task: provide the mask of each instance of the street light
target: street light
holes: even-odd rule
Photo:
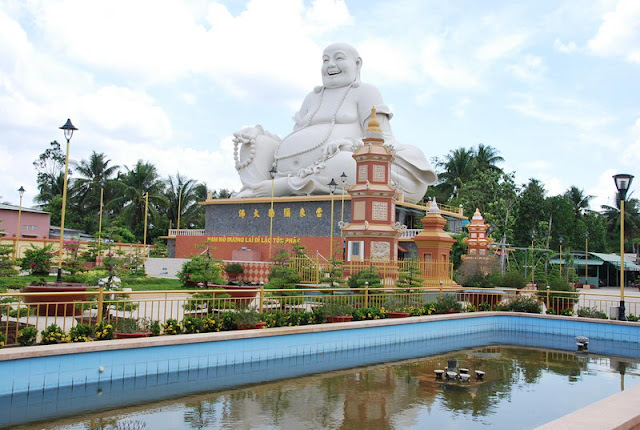
[[[62,267],[63,249],[64,231],[65,215],[67,191],[68,175],[69,158],[70,140],[74,132],[77,128],[72,124],[69,118],[66,123],[58,128],[63,130],[67,144],[66,145],[65,168],[64,172],[63,189],[61,216],[60,236],[59,245],[59,254],[57,274],[56,283],[62,283]]]
[[[145,194],[145,203],[144,224],[144,233],[143,244],[145,251],[145,259],[147,255],[146,245],[147,243],[147,231],[148,211],[148,204],[149,194],[148,190]]]
[[[618,319],[622,321],[626,320],[625,313],[624,279],[624,212],[626,195],[634,177],[633,175],[625,174],[618,174],[613,176],[614,181],[617,189],[620,202],[620,282],[620,305]]]
[[[21,231],[21,219],[22,203],[23,195],[25,191],[25,190],[22,185],[17,191],[19,192],[20,199],[19,200],[19,206],[18,221],[16,239],[13,257],[14,261],[17,257],[19,248],[19,242]]]
[[[588,244],[589,232],[588,230],[584,232],[585,238],[585,282],[583,283],[587,284],[588,282]]]
[[[564,239],[561,235],[558,239],[559,244],[560,262],[560,277],[563,278],[562,273],[562,246]]]
[[[534,260],[534,245],[536,234],[535,230],[533,228],[530,233],[531,239],[531,268],[531,280],[532,284],[535,284],[535,280],[534,267],[535,267]]]
[[[98,248],[97,250],[98,256],[102,257],[101,256],[101,243],[102,227],[103,205],[104,188],[102,186],[100,189],[100,199],[99,220],[98,241]]]
[[[341,219],[340,223],[341,231],[341,244],[343,252],[343,257],[342,255],[343,261],[345,258],[345,250],[346,250],[344,238],[344,233],[342,229],[344,225],[344,201],[345,195],[346,181],[348,176],[343,172],[340,176],[342,184],[342,188],[341,211]]]
[[[269,211],[270,225],[269,253],[268,258],[271,259],[272,253],[272,249],[273,227],[273,220],[275,213],[273,208],[274,204],[274,181],[277,174],[277,171],[274,165],[270,170],[269,173],[271,177],[271,202]]]
[[[179,235],[180,224],[181,206],[181,202],[182,196],[183,186],[181,186],[179,192],[179,196],[177,214],[177,226],[176,224],[177,231],[177,235]]]
[[[331,261],[333,258],[333,249],[334,217],[334,193],[336,189],[338,184],[335,182],[334,178],[331,178],[331,181],[327,184],[330,190],[331,203],[330,228],[330,252],[329,256]]]

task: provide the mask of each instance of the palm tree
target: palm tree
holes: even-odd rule
[[[443,172],[439,173],[439,184],[436,186],[444,192],[447,192],[449,196],[456,196],[459,188],[473,176],[474,170],[474,165],[475,153],[473,149],[457,148],[446,155],[444,161],[438,162],[438,167],[443,168]]]
[[[143,236],[145,207],[145,194],[149,194],[148,216],[151,223],[158,219],[160,212],[166,212],[167,199],[164,195],[164,183],[159,178],[156,167],[152,163],[140,161],[131,169],[126,166],[126,172],[118,174],[117,185],[117,195],[109,204],[110,208],[119,208],[119,220],[140,238]]]
[[[570,200],[573,205],[576,219],[580,218],[589,209],[589,205],[590,201],[594,196],[590,195],[585,195],[583,190],[581,190],[575,186],[571,186],[563,195]]]
[[[625,240],[630,240],[636,237],[640,234],[640,200],[633,198],[625,200],[625,220],[624,224],[625,232]],[[607,231],[614,234],[620,230],[620,201],[618,193],[616,193],[615,207],[606,205],[602,205],[603,215],[606,219]]]
[[[198,202],[206,199],[206,184],[204,187],[192,179],[187,179],[178,173],[175,177],[169,176],[166,182],[167,188],[165,195],[168,201],[167,212],[167,218],[177,227],[178,206],[180,206],[180,227],[185,228],[192,228],[203,227],[204,217],[204,208]]]
[[[474,156],[477,167],[481,170],[491,170],[495,171],[502,172],[502,169],[495,165],[498,163],[504,162],[504,158],[498,155],[499,151],[495,148],[489,145],[485,145],[480,142]]]
[[[78,163],[74,163],[75,171],[81,176],[73,181],[72,192],[73,199],[81,212],[85,215],[95,214],[99,210],[100,198],[100,189],[104,188],[104,202],[108,202],[113,198],[115,181],[114,177],[118,172],[119,166],[109,166],[111,160],[107,159],[105,153],[97,153],[93,151],[88,160],[82,160]]]

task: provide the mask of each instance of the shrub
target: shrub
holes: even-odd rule
[[[186,286],[193,284],[203,283],[206,287],[209,284],[223,284],[224,280],[221,274],[220,262],[212,259],[207,255],[199,255],[184,263],[181,269],[177,274],[178,279]]]
[[[257,311],[244,309],[237,312],[231,313],[231,317],[236,328],[245,327],[255,327],[258,322],[261,321],[261,316]]]
[[[203,318],[202,319],[202,325],[201,332],[206,333],[211,332],[215,332],[220,331],[219,323],[220,323],[219,319],[217,319],[211,316],[207,316]]]
[[[465,287],[472,288],[490,288],[495,287],[496,275],[500,268],[500,264],[499,259],[493,256],[486,256],[482,258],[478,258],[467,256],[462,262],[458,270],[457,275],[458,282]]]
[[[71,342],[89,342],[94,340],[93,338],[95,334],[94,328],[90,325],[86,324],[79,324],[74,327],[70,329],[69,336]]]
[[[33,345],[36,341],[37,337],[37,331],[36,327],[26,327],[21,329],[17,337],[17,341],[20,345],[25,346],[29,346]]]
[[[381,319],[385,318],[385,314],[382,309],[375,307],[371,307],[367,308],[362,308],[354,309],[352,313],[353,319],[354,321],[371,320]]]
[[[608,319],[607,315],[603,312],[594,307],[588,307],[586,308],[582,308],[577,311],[577,315],[580,317],[590,318],[607,319]]]
[[[156,320],[149,322],[147,329],[151,332],[151,336],[159,336],[161,332],[161,326],[159,321]]]
[[[164,332],[165,334],[170,335],[176,335],[181,333],[182,331],[182,327],[180,323],[178,323],[178,321],[174,319],[167,319],[163,326]]]
[[[533,297],[521,296],[515,296],[508,299],[507,303],[498,305],[497,309],[503,311],[517,312],[532,313],[538,313],[538,314],[542,312],[542,305],[537,299]]]
[[[113,339],[114,335],[114,326],[109,322],[103,321],[96,325],[95,330],[95,340],[109,340]]]
[[[224,270],[229,273],[241,274],[244,273],[244,269],[242,265],[238,263],[233,262],[235,263],[230,263],[224,266]]]
[[[131,333],[148,331],[149,324],[147,319],[143,318],[119,318],[115,321],[114,328],[115,332],[124,333]]]
[[[6,334],[4,333],[0,333],[0,347],[4,346],[6,341]]]
[[[496,284],[498,287],[505,288],[515,288],[520,289],[526,286],[527,282],[523,274],[515,270],[511,270],[506,272],[498,277]]]
[[[188,334],[199,333],[203,332],[203,320],[199,318],[190,316],[186,316],[182,321],[183,332]]]
[[[482,311],[484,312],[489,311],[491,310],[491,306],[489,303],[485,302],[482,302],[478,304],[478,311]]]
[[[69,336],[58,326],[54,323],[41,332],[41,344],[45,345],[50,344],[56,344],[69,342],[70,340]]]
[[[26,270],[35,275],[49,275],[53,257],[53,249],[52,245],[47,245],[41,248],[31,245],[30,249],[25,250],[24,256],[21,260],[21,265],[22,269]]]
[[[369,288],[381,288],[380,276],[378,272],[372,268],[368,268],[356,273],[351,276],[348,282],[349,288],[360,289],[365,287],[365,282],[368,282]]]
[[[440,314],[444,313],[453,312],[460,312],[462,309],[462,303],[458,302],[455,294],[445,294],[438,298],[435,304],[435,311]]]
[[[324,311],[324,316],[347,316],[351,315],[354,309],[352,305],[341,303],[336,303],[328,302],[330,303],[325,303],[322,307]]]
[[[636,322],[640,319],[638,316],[631,314],[630,313],[627,317],[627,321]]]

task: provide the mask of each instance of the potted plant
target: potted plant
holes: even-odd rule
[[[239,280],[240,275],[244,273],[244,268],[240,263],[235,262],[229,263],[224,266],[225,272],[227,276],[228,282],[234,282]]]
[[[118,318],[114,324],[114,329],[117,339],[124,339],[148,337],[151,335],[151,331],[149,330],[147,321],[143,318]]]
[[[435,312],[439,314],[454,313],[458,313],[462,311],[462,305],[457,299],[455,294],[445,294],[438,298],[435,304]]]
[[[340,322],[347,322],[352,320],[353,318],[352,314],[354,309],[352,305],[341,303],[327,303],[322,306],[323,312],[326,316],[327,322],[331,323]]]
[[[261,320],[261,315],[257,311],[253,310],[244,309],[238,311],[231,314],[233,322],[234,322],[238,330],[245,330],[257,328],[263,328],[267,324]]]
[[[401,300],[397,298],[391,297],[385,301],[383,305],[384,313],[387,318],[404,318],[409,316],[409,313],[406,308],[407,308],[406,304]]]

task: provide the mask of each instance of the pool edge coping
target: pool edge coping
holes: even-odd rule
[[[84,343],[67,343],[63,344],[9,347],[0,349],[0,362],[20,359],[95,352],[164,346],[201,343],[299,334],[325,332],[420,323],[497,316],[505,316],[574,321],[590,323],[619,325],[640,327],[637,323],[623,321],[536,314],[529,313],[490,311],[484,312],[445,314],[400,318],[392,318],[339,323],[330,323],[299,326],[276,327],[267,329],[239,330],[219,332],[192,334],[168,335],[154,337],[131,339],[116,339],[105,341],[96,341]]]

